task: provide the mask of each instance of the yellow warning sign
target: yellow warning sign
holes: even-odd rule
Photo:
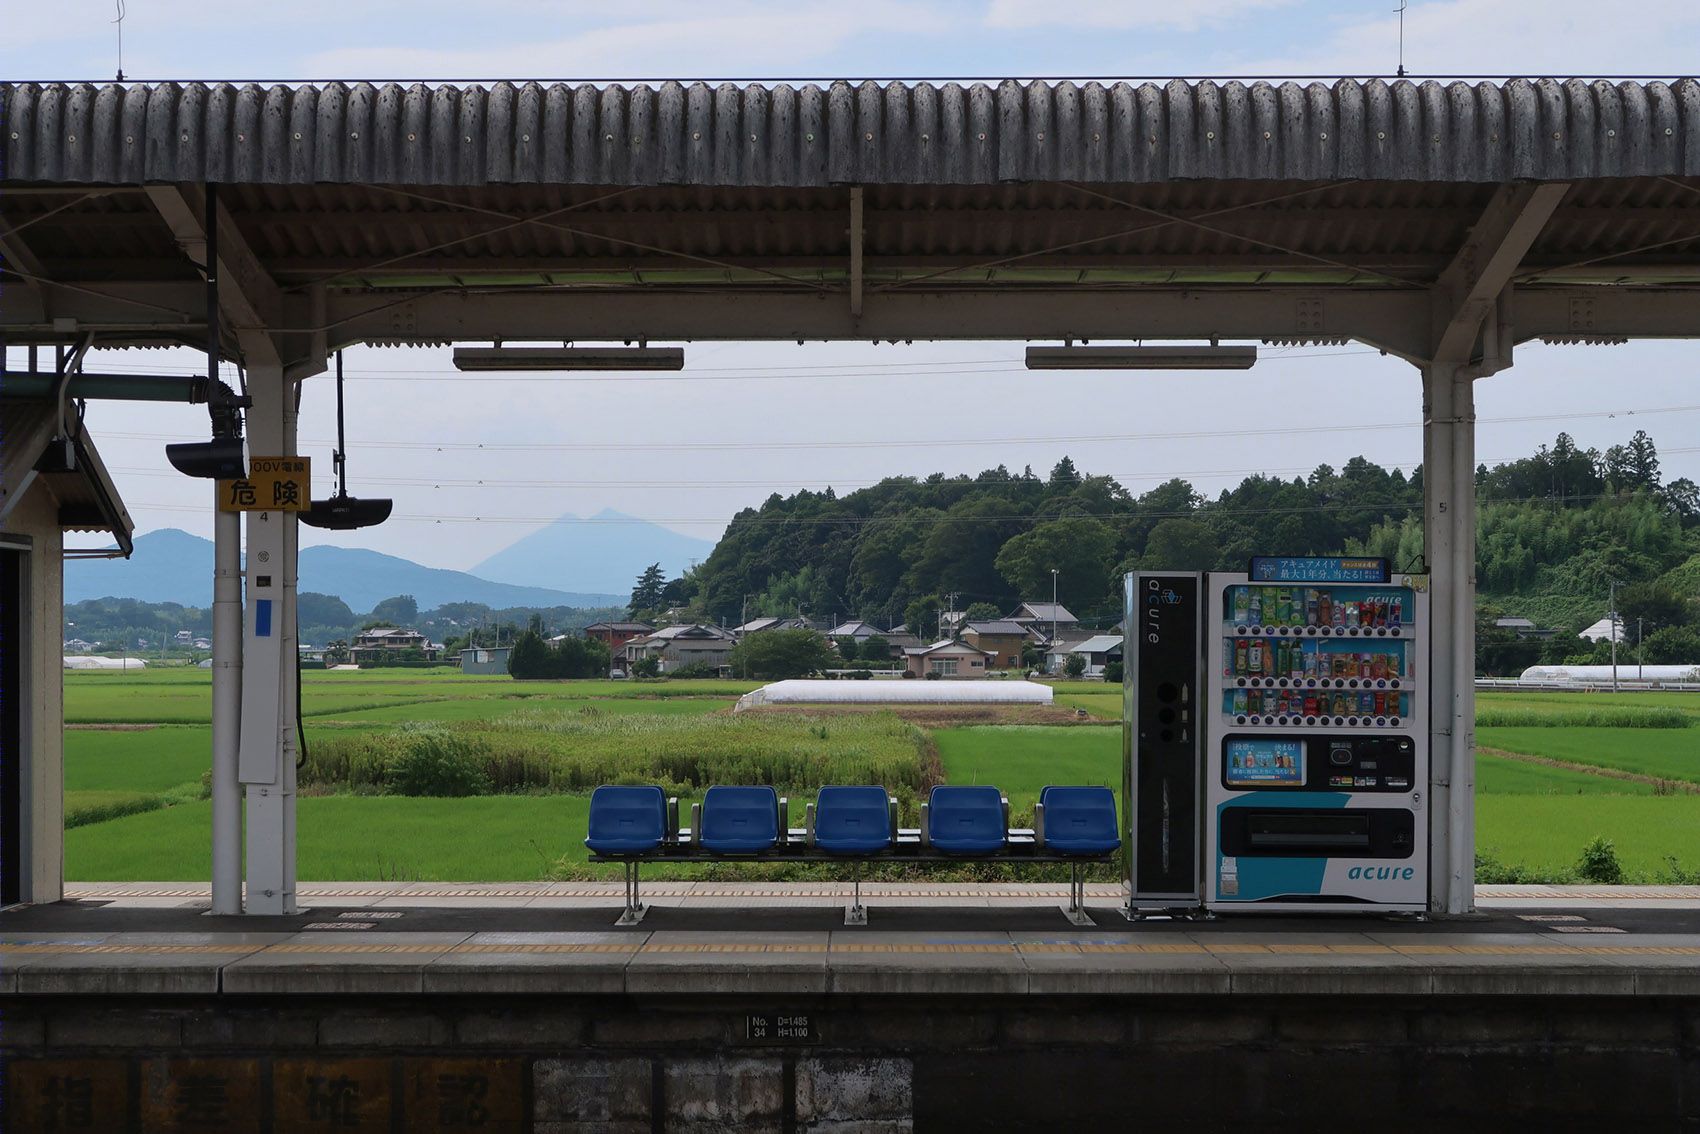
[[[250,457],[249,474],[245,479],[219,480],[219,510],[224,511],[305,511],[311,507],[310,457],[271,458]]]

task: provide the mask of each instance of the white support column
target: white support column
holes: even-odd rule
[[[242,913],[242,797],[238,774],[238,755],[242,685],[242,597],[240,519],[238,513],[218,511],[215,498],[215,568],[213,613],[211,913],[218,915]]]
[[[1474,912],[1474,710],[1475,526],[1473,374],[1458,364],[1432,363],[1424,369],[1424,467],[1426,554],[1431,574],[1431,643],[1426,680],[1430,704],[1431,911],[1457,914]]]
[[[247,912],[251,914],[288,914],[296,912],[294,805],[294,701],[296,652],[293,619],[294,560],[296,520],[290,511],[248,513],[240,772],[246,795]],[[295,456],[295,400],[280,362],[269,360],[249,366],[249,391],[254,401],[247,418],[250,453],[261,457]]]

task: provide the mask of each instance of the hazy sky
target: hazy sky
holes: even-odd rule
[[[459,375],[441,350],[358,350],[347,352],[351,492],[396,499],[395,516],[381,527],[348,534],[302,529],[303,541],[359,546],[462,570],[565,512],[587,517],[607,508],[714,540],[737,509],[804,488],[850,491],[890,474],[972,473],[1001,464],[1044,474],[1066,453],[1083,472],[1113,475],[1136,495],[1176,475],[1212,496],[1255,471],[1290,477],[1358,455],[1407,470],[1421,459],[1419,373],[1364,346],[1265,351],[1253,372],[1227,375],[1026,372],[1020,343],[792,345],[688,344],[683,377]],[[6,17],[9,80],[110,80],[121,66],[135,80],[872,78],[1392,76],[1401,56],[1397,0],[1074,0],[935,0],[654,2],[628,6],[535,0],[485,0],[475,8],[431,0],[206,5],[203,0],[125,0],[121,26],[113,0],[14,5]],[[1700,478],[1700,343],[1675,341],[1608,348],[1521,346],[1513,369],[1477,383],[1479,460],[1523,457],[1562,431],[1602,451],[1644,428],[1658,443],[1664,477]],[[1413,76],[1676,76],[1694,73],[1700,9],[1689,0],[1643,0],[1629,7],[1570,0],[1409,0],[1402,58]],[[89,424],[141,533],[168,526],[211,536],[210,487],[170,471],[162,445],[207,436],[204,408],[90,402]],[[328,376],[308,382],[302,410],[302,451],[315,459],[315,495],[330,494],[335,395]],[[88,368],[204,372],[199,353],[97,354]]]

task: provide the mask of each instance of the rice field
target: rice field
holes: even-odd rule
[[[416,670],[303,675],[303,706],[307,741],[299,831],[301,878],[472,880],[528,879],[586,870],[581,840],[588,790],[601,782],[658,782],[687,801],[709,783],[773,783],[792,797],[795,817],[818,784],[876,781],[902,797],[907,818],[931,782],[995,784],[1010,797],[1014,814],[1027,815],[1045,783],[1120,783],[1120,689],[1093,682],[1058,682],[1056,703],[1086,713],[1078,728],[1017,724],[944,727],[891,714],[796,711],[731,715],[730,707],[754,682],[537,682]],[[1573,876],[1582,845],[1597,835],[1610,841],[1632,880],[1663,880],[1700,873],[1700,792],[1700,697],[1670,693],[1587,694],[1492,692],[1478,697],[1477,844],[1496,863],[1555,880]],[[210,752],[210,672],[157,669],[126,674],[66,673],[66,788],[68,877],[80,880],[193,880],[207,877],[208,806],[201,797]],[[492,793],[456,799],[388,795],[387,771],[397,756],[427,742],[446,746],[475,764]]]

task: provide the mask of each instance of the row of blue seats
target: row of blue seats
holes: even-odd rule
[[[788,824],[788,803],[770,786],[711,786],[691,808],[688,828],[678,823],[678,802],[653,785],[605,785],[593,791],[586,842],[594,861],[617,861],[625,865],[626,905],[618,925],[636,924],[646,912],[638,896],[638,868],[643,862],[742,859],[797,860],[832,856],[852,862],[856,901],[846,911],[846,924],[866,924],[866,912],[860,902],[859,867],[863,860],[929,861],[947,857],[989,860],[1019,855],[1026,861],[1067,861],[1073,866],[1069,903],[1063,910],[1075,924],[1092,925],[1084,910],[1084,864],[1108,857],[1121,847],[1114,794],[1102,786],[1048,786],[1041,791],[1032,830],[1010,829],[1008,799],[994,786],[939,785],[922,805],[919,829],[899,829],[896,800],[881,786],[824,786],[806,810],[804,828],[794,831]]]
[[[787,803],[769,786],[711,786],[692,808],[689,828],[677,824],[677,799],[668,800],[660,787],[649,785],[605,785],[592,793],[586,846],[598,857],[614,859],[676,853],[721,856],[759,855],[769,851],[811,848],[833,856],[876,856],[902,846],[904,840],[897,825],[896,800],[881,786],[824,786],[807,810],[801,841],[795,840],[786,820]],[[1005,852],[1011,844],[1007,800],[996,787],[940,785],[930,792],[914,841],[921,849],[956,855],[983,857]],[[1114,796],[1107,787],[1050,785],[1041,791],[1030,844],[1051,855],[1101,857],[1120,848]]]

